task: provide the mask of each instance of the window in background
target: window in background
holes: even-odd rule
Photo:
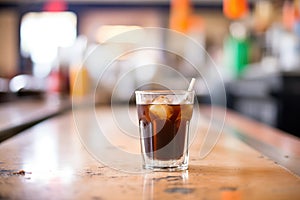
[[[33,65],[33,75],[40,77],[44,77],[48,75],[52,68],[55,64],[57,57],[59,47],[64,47],[71,46],[74,42],[76,38],[77,34],[77,17],[75,13],[69,12],[31,12],[24,15],[21,22],[20,36],[21,48],[21,53],[24,58],[31,58]]]

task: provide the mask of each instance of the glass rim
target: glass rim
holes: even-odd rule
[[[175,95],[173,94],[179,95],[183,95],[188,93],[193,94],[196,92],[194,90],[190,91],[184,90],[138,90],[134,92],[136,93],[134,94],[140,94],[153,95],[157,94],[162,95]]]

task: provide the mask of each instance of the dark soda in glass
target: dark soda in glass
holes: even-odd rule
[[[137,107],[141,140],[142,150],[144,154],[150,159],[165,161],[168,160],[177,160],[181,158],[187,149],[189,128],[189,124],[192,117],[193,105],[191,104],[138,104]]]

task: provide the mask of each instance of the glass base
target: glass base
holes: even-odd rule
[[[164,172],[164,171],[167,172],[179,171],[183,171],[188,169],[188,166],[178,166],[166,167],[150,166],[144,166],[144,169],[153,171]]]
[[[149,164],[145,164],[143,165],[144,169],[148,170],[157,171],[182,171],[188,169],[188,164],[186,163],[179,163],[175,161],[172,162],[168,161],[154,161],[153,163]]]

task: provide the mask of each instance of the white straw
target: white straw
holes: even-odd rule
[[[193,77],[189,85],[188,90],[189,92],[193,90],[195,82],[196,79],[194,78]]]
[[[188,92],[191,92],[193,90],[195,82],[196,79],[194,78],[193,77],[190,83],[188,88]],[[184,99],[182,100],[183,102],[182,103],[187,101],[188,99],[189,94],[187,93],[186,92]]]

